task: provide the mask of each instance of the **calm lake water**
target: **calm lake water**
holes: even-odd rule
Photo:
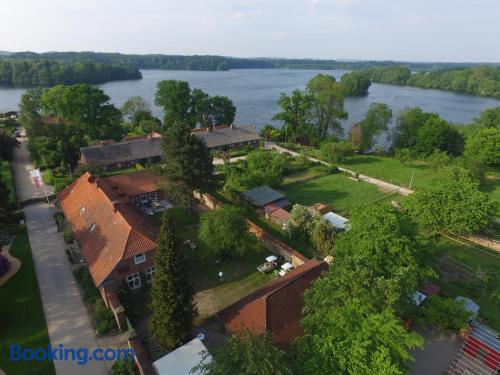
[[[99,85],[111,98],[112,102],[120,107],[128,97],[140,95],[151,105],[156,116],[162,118],[162,110],[154,105],[154,97],[157,82],[167,79],[187,80],[192,88],[200,88],[212,95],[222,95],[230,97],[237,107],[236,124],[255,124],[259,126],[270,123],[273,115],[279,111],[277,103],[280,93],[289,93],[296,89],[303,89],[308,81],[318,73],[330,74],[339,79],[346,71],[337,70],[329,71],[272,69],[243,69],[220,72],[144,70],[142,80],[112,82]],[[371,102],[383,102],[389,105],[395,114],[403,108],[418,106],[429,112],[437,112],[445,119],[454,123],[467,124],[483,110],[500,105],[500,100],[436,90],[426,90],[417,88],[375,84],[371,85],[368,96],[356,98],[347,98],[345,104],[350,117],[342,123],[347,131],[352,124],[363,119]],[[0,111],[17,108],[24,89],[10,89],[0,88]]]

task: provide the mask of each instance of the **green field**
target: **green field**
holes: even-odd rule
[[[440,259],[447,255],[446,263],[448,268],[450,268],[456,273],[451,277],[442,276],[435,282],[454,298],[459,295],[471,298],[480,306],[480,314],[493,329],[500,330],[500,254],[487,250],[476,245],[470,246],[466,242],[460,243],[446,238],[442,237],[430,243],[435,253],[440,255]]]
[[[6,373],[19,375],[28,374],[56,374],[52,361],[14,362],[9,362],[9,344],[19,344],[25,347],[36,348],[49,346],[49,339],[31,252],[28,234],[24,226],[15,237],[10,252],[14,256],[20,259],[22,263],[20,270],[0,288],[0,366]]]
[[[168,211],[176,226],[176,235],[181,244],[186,240],[192,240],[198,247],[194,250],[184,244],[182,246],[190,261],[191,278],[198,293],[196,298],[198,303],[199,319],[204,319],[269,282],[273,276],[263,274],[257,271],[257,266],[263,263],[270,252],[258,243],[252,244],[245,255],[240,259],[219,261],[212,255],[211,251],[198,241],[199,217],[197,213],[190,214],[181,208],[173,208]],[[154,218],[159,224],[161,215],[157,214]],[[218,274],[222,271],[224,275],[222,282]]]
[[[294,204],[310,205],[320,202],[327,204],[335,212],[348,214],[353,209],[357,207],[364,206],[370,203],[385,199],[389,200],[398,198],[397,196],[380,191],[376,186],[366,183],[353,181],[343,174],[333,174],[302,183],[295,184],[285,188],[284,191],[288,200]]]

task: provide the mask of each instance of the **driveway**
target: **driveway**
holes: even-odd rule
[[[35,204],[24,207],[33,257],[51,344],[55,347],[62,343],[65,347],[78,348],[97,348],[98,344],[96,337],[80,295],[78,287],[72,273],[70,265],[65,254],[65,245],[61,235],[57,230],[52,217],[54,210],[47,204]],[[54,361],[57,374],[67,375],[92,374],[107,374],[107,369],[104,362],[90,362],[84,366],[71,361]]]
[[[24,208],[33,257],[51,344],[53,348],[57,347],[61,344],[68,348],[85,348],[92,349],[98,347],[98,342],[81,298],[80,293],[65,253],[65,244],[53,220],[54,209],[46,203],[39,203],[26,206]],[[29,171],[34,169],[31,158],[26,146],[26,138],[18,138],[21,143],[21,147],[15,149],[12,163],[17,196],[20,202],[35,198],[42,198],[46,195],[43,190],[35,187],[29,175]],[[72,361],[53,361],[58,375],[108,374],[105,362],[89,362],[84,366]],[[53,192],[52,187],[46,186],[48,195]]]
[[[35,169],[32,163],[31,156],[27,148],[27,139],[24,137],[19,137],[18,140],[21,144],[20,147],[14,150],[14,157],[12,161],[12,166],[16,189],[17,200],[21,202],[35,198],[44,198],[45,196],[44,188],[36,188],[28,172]],[[52,186],[45,186],[48,195],[54,194]]]

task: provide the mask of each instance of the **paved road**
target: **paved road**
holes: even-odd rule
[[[71,268],[64,252],[65,245],[61,235],[57,230],[52,217],[54,210],[47,204],[33,204],[24,208],[36,271],[51,343],[54,348],[63,343],[64,347],[79,348],[95,348],[99,346],[91,325],[77,285],[72,274]],[[71,361],[53,361],[58,375],[103,374],[108,373],[104,362],[90,362],[84,366]]]
[[[57,347],[62,343],[65,347],[93,349],[99,346],[80,295],[78,287],[72,274],[71,267],[65,255],[65,245],[61,234],[57,232],[53,217],[54,209],[44,202],[24,207],[34,262],[50,339],[52,347]],[[21,138],[21,147],[14,150],[14,158],[12,163],[18,200],[23,201],[33,198],[44,197],[43,189],[37,189],[32,182],[28,172],[33,169],[31,157],[26,147],[25,139]],[[53,361],[58,375],[108,374],[105,362],[91,362],[84,366],[72,361]],[[53,188],[47,185],[47,192],[52,194]]]
[[[23,137],[18,138],[21,144],[20,147],[15,149],[14,156],[12,163],[14,178],[15,179],[16,191],[18,201],[22,202],[34,198],[44,198],[45,196],[44,188],[36,188],[28,172],[35,169],[32,163],[31,156],[27,148],[27,140]],[[51,195],[54,189],[50,186],[45,186],[47,194]]]

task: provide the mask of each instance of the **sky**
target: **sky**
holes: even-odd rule
[[[102,52],[182,54],[212,54],[228,56],[382,60],[456,62],[500,62],[500,0],[176,0],[0,0],[2,19],[0,23],[0,51],[81,51],[90,50]]]

